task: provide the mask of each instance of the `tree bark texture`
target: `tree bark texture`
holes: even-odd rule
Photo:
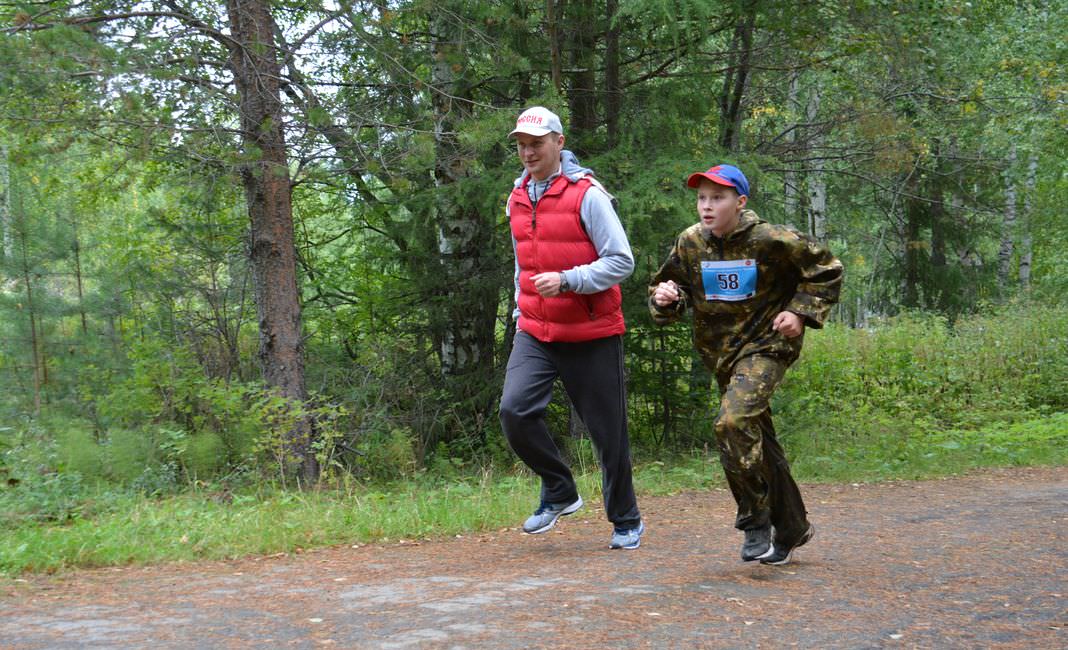
[[[0,189],[2,189],[2,196],[0,196],[0,263],[9,258],[13,255],[14,245],[12,235],[12,196],[10,166],[7,146],[0,145]]]
[[[606,15],[608,26],[606,31],[605,54],[605,93],[604,97],[605,123],[607,132],[608,148],[613,148],[619,143],[619,126],[622,109],[622,92],[619,61],[619,44],[620,30],[614,23],[618,8],[618,0],[606,0]]]
[[[568,128],[571,135],[570,147],[581,158],[589,154],[591,136],[600,124],[597,113],[597,93],[595,48],[598,35],[596,6],[592,0],[572,0],[568,4],[564,23],[567,27],[569,64],[569,93],[570,123]]]
[[[546,0],[546,11],[547,31],[550,53],[550,75],[552,84],[557,93],[562,92],[561,40],[559,26],[559,0]]]
[[[791,163],[784,174],[784,210],[786,223],[792,225],[796,224],[798,204],[798,174]],[[787,107],[791,114],[799,117],[801,112],[798,99],[800,80],[800,74],[798,70],[791,71],[787,101]],[[791,152],[795,149],[798,138],[798,119],[795,119],[790,126],[787,138]]]
[[[76,219],[72,219],[72,223],[73,242],[72,246],[77,295],[78,299],[78,308],[83,336],[88,334],[88,327],[85,303],[80,241]]]
[[[720,145],[727,151],[738,151],[743,113],[743,101],[747,88],[750,71],[753,36],[755,27],[755,9],[749,8],[738,20],[732,41],[731,65],[730,70],[725,76],[723,91],[721,98],[721,132]]]
[[[1037,183],[1038,155],[1032,154],[1029,159],[1022,219],[1022,233],[1020,245],[1019,266],[1018,278],[1023,292],[1029,292],[1031,288],[1031,272],[1033,252],[1032,222],[1033,212],[1033,198],[1035,194]]]
[[[250,254],[260,335],[259,357],[265,381],[279,390],[281,395],[301,404],[307,400],[301,327],[301,307],[298,290],[290,181],[279,84],[281,74],[279,53],[274,41],[274,22],[265,0],[228,0],[227,5],[232,37],[238,44],[231,49],[229,64],[238,90],[241,127],[245,161],[241,170],[250,220]],[[311,447],[312,426],[305,420],[289,433],[288,452],[301,459],[304,477],[312,480],[318,473]]]
[[[24,286],[25,296],[25,304],[22,309],[27,317],[30,340],[30,349],[33,373],[33,396],[35,417],[40,413],[44,387],[47,383],[47,363],[39,330],[38,313],[33,288],[34,275],[30,256],[29,241],[30,235],[25,212],[20,201],[15,198],[15,176],[8,170],[7,200],[9,209],[9,233],[13,241],[17,238],[19,253],[18,272]],[[14,250],[10,258],[14,259]]]
[[[924,206],[920,197],[922,190],[919,171],[914,171],[905,183],[905,213],[903,295],[904,307],[915,308],[920,306],[924,242],[920,239],[924,217]]]
[[[443,299],[438,308],[431,308],[442,371],[445,376],[462,376],[493,368],[493,329],[497,303],[487,282],[489,232],[476,207],[457,194],[457,184],[469,175],[470,157],[464,152],[458,139],[458,124],[470,111],[462,28],[451,11],[436,11],[430,20],[434,38],[431,49],[435,130],[435,183],[439,189],[432,219],[437,228],[439,261],[436,284]]]
[[[1014,142],[1010,148],[1006,162],[1005,183],[1005,204],[998,255],[997,287],[1002,296],[1006,295],[1008,291],[1016,231],[1017,209],[1016,203],[1017,195],[1015,176],[1015,170],[1017,158],[1017,150]]]
[[[824,162],[819,151],[823,146],[823,137],[822,133],[816,133],[811,140],[811,147],[815,154],[812,158],[812,170],[809,174],[807,179],[809,203],[809,231],[812,236],[821,241],[826,240],[826,182],[823,171]],[[821,99],[818,84],[813,86],[806,110],[807,122],[812,125],[817,118]]]

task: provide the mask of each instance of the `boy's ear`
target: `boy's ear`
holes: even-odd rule
[[[738,200],[738,210],[744,209],[747,203],[748,195],[739,195]]]

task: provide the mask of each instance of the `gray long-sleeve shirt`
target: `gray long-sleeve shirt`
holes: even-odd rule
[[[582,294],[590,294],[600,292],[620,283],[632,274],[634,267],[634,258],[625,232],[612,203],[612,198],[596,180],[589,178],[594,184],[584,195],[580,208],[580,220],[598,255],[598,259],[590,263],[561,270],[572,291]],[[593,175],[589,169],[580,167],[576,158],[572,152],[566,150],[561,153],[561,169],[543,181],[532,181],[527,185],[528,195],[533,205],[547,191],[553,180],[563,172],[573,181]],[[519,265],[516,261],[514,279],[517,304],[519,289]],[[528,178],[525,171],[514,186],[519,187]],[[516,242],[513,236],[512,242],[514,254]],[[518,318],[519,312],[517,307],[513,317]]]

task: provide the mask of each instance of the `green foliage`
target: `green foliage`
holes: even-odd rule
[[[973,443],[994,446],[998,428],[1045,421],[1045,416],[1068,411],[1068,372],[1059,361],[1068,351],[1068,330],[1063,309],[1026,303],[997,309],[986,315],[962,320],[950,327],[942,317],[911,313],[866,330],[853,330],[833,325],[820,332],[809,332],[801,361],[788,373],[774,404],[779,431],[792,455],[805,467],[841,468],[846,463],[872,464],[859,460],[867,452],[878,465],[896,457],[903,466],[922,465],[924,449],[939,442],[947,431],[968,437]],[[1029,455],[1031,461],[1040,461],[1041,455]],[[1048,438],[1037,447],[1048,449]]]
[[[401,429],[393,429],[383,432],[377,432],[361,438],[356,450],[359,455],[358,466],[366,477],[374,481],[395,480],[412,476],[417,466],[412,433]]]
[[[912,6],[880,0],[847,3],[621,0],[613,17],[602,3],[561,3],[554,30],[543,2],[417,1],[329,8],[313,3],[276,12],[277,33],[293,43],[314,23],[323,26],[282,71],[295,225],[310,404],[293,405],[257,385],[256,319],[246,247],[249,215],[239,176],[258,148],[241,149],[230,77],[203,63],[228,56],[199,26],[226,31],[226,14],[204,3],[187,7],[199,22],[191,29],[163,29],[161,19],[139,15],[79,28],[44,23],[69,11],[68,3],[47,2],[31,16],[15,5],[0,7],[0,24],[42,28],[0,32],[0,94],[0,408],[6,425],[31,416],[38,438],[17,448],[49,450],[19,484],[58,492],[110,482],[157,495],[232,476],[278,477],[288,462],[287,433],[303,426],[328,481],[386,481],[428,474],[461,478],[479,467],[513,467],[517,462],[499,432],[495,411],[507,356],[512,260],[503,202],[521,166],[506,135],[519,108],[540,102],[564,116],[569,143],[616,197],[638,264],[624,288],[632,439],[640,457],[705,450],[712,442],[713,385],[692,352],[687,327],[653,328],[645,312],[645,285],[679,231],[694,221],[693,196],[682,184],[687,174],[719,160],[743,166],[754,189],[752,207],[769,220],[806,227],[809,193],[822,181],[828,196],[827,233],[849,274],[836,325],[810,335],[803,360],[791,372],[775,402],[782,434],[803,457],[831,459],[813,471],[857,460],[834,454],[878,448],[912,461],[915,432],[975,431],[1063,410],[1068,386],[1056,360],[1065,352],[1059,319],[1068,293],[1068,236],[1061,216],[1066,199],[1066,13],[1047,3],[933,2]],[[742,69],[738,27],[753,19],[753,56],[741,99],[741,137],[730,152],[721,143],[728,93]],[[441,339],[470,326],[484,344],[471,374],[443,376]],[[1032,286],[997,287],[997,253],[1003,236],[1015,242],[1014,272],[1027,234],[1033,243]],[[550,408],[550,425],[569,456],[581,465],[593,463],[587,440],[570,437],[570,411],[561,400]],[[1020,220],[1014,233],[1003,222],[1007,180],[1016,177]],[[441,234],[471,231],[477,255],[444,251]],[[1024,191],[1031,157],[1038,162],[1033,190]],[[1017,168],[1005,170],[1008,147],[1019,147]],[[792,173],[796,202],[784,190]],[[610,61],[610,26],[618,58]],[[1005,308],[1004,299],[1033,299]]]

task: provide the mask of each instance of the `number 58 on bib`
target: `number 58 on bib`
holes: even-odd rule
[[[714,261],[701,261],[701,267],[703,284],[706,299],[720,301],[741,301],[750,298],[755,294],[757,283],[757,266],[754,259],[744,259],[742,260]]]

